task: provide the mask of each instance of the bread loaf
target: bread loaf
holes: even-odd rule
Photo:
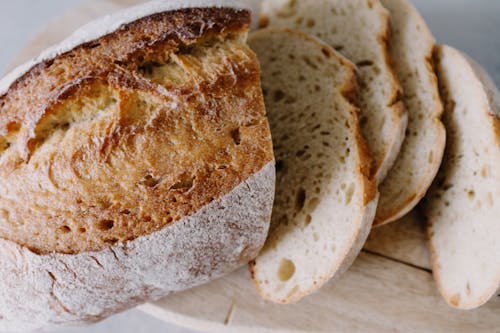
[[[61,44],[45,52],[38,58],[10,74],[0,84],[0,331],[30,330],[58,325],[72,325],[99,320],[111,314],[208,281],[234,270],[254,258],[265,241],[269,225],[274,193],[274,160],[271,138],[260,85],[260,69],[254,53],[245,44],[251,13],[230,1],[160,1],[132,8],[92,23]]]
[[[433,273],[439,289],[445,300],[452,306],[462,309],[471,309],[482,305],[495,295],[500,285],[500,219],[500,94],[492,81],[481,67],[458,51],[448,46],[440,46],[436,52],[440,88],[445,104],[444,120],[448,135],[444,159],[439,174],[426,198],[424,212],[428,223],[427,230],[431,252]]]
[[[390,36],[389,12],[376,0],[264,0],[262,8],[261,26],[294,28],[319,38],[341,53],[356,65],[360,84],[359,97],[361,128],[374,160],[372,173],[380,183],[394,163],[404,138],[407,124],[407,115],[401,100],[401,89],[392,68],[388,47]]]
[[[332,278],[340,276],[351,264],[361,249],[372,225],[378,198],[375,179],[369,177],[371,158],[360,133],[358,111],[353,102],[356,98],[357,84],[354,65],[327,45],[312,37],[297,31],[270,28],[258,31],[249,37],[249,44],[257,54],[262,67],[262,84],[274,142],[277,165],[277,188],[270,233],[263,250],[251,265],[252,278],[261,296],[269,300],[280,303],[292,303],[315,291]]]

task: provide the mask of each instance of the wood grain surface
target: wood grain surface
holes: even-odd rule
[[[403,332],[500,332],[500,297],[496,297],[480,309],[465,312],[449,308],[441,298],[432,279],[428,251],[426,247],[423,222],[418,213],[412,212],[398,222],[375,229],[370,236],[365,248],[350,270],[337,281],[331,282],[318,292],[296,304],[286,306],[273,304],[261,300],[254,290],[246,268],[212,283],[170,296],[157,302],[144,305],[139,308],[156,317],[174,324],[205,332]],[[67,13],[44,28],[19,55],[13,67],[36,55],[46,47],[63,39],[81,25],[97,17],[143,1],[137,0],[94,0],[82,7]],[[259,0],[248,0],[255,6]]]

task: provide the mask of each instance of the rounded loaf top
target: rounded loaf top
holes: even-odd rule
[[[44,57],[14,81],[0,98],[0,237],[20,244],[38,253],[58,252],[71,254],[89,251],[98,251],[117,242],[125,242],[157,231],[223,196],[273,160],[272,144],[260,87],[260,70],[256,58],[244,42],[250,23],[250,12],[242,8],[214,7],[177,9],[149,15],[119,26],[116,31],[107,31],[102,36],[50,57]]]

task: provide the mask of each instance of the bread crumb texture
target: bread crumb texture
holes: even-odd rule
[[[86,251],[97,251],[116,243],[125,242],[160,230],[171,223],[191,214],[227,193],[273,160],[272,146],[260,85],[260,70],[254,54],[244,43],[250,20],[249,11],[225,8],[202,9],[186,9],[153,15],[126,25],[115,32],[37,65],[16,81],[0,99],[0,237],[27,247],[37,253],[56,252],[70,254]]]
[[[356,94],[357,86],[354,66],[330,47],[314,38],[300,32],[278,28],[270,28],[253,33],[248,40],[250,45],[256,52],[262,65],[262,82],[275,148],[277,171],[277,185],[270,234],[262,252],[251,266],[254,281],[260,293],[264,298],[280,303],[294,302],[318,289],[336,273],[357,239],[363,237],[362,230],[371,228],[374,211],[367,213],[366,207],[377,195],[375,182],[369,178],[371,161],[360,132],[357,109],[351,102]]]
[[[445,110],[443,119],[448,134],[444,160],[438,175],[425,200],[424,211],[427,219],[433,270],[440,291],[450,305],[463,309],[473,309],[483,304],[496,294],[500,284],[500,243],[498,237],[500,230],[500,131],[500,94],[492,81],[479,66],[458,51],[448,46],[439,46],[436,51],[440,89],[444,100]]]
[[[395,161],[404,137],[408,117],[401,102],[401,89],[391,66],[387,50],[389,41],[390,29],[389,14],[378,0],[330,0],[326,1],[308,0],[264,0],[262,9],[264,18],[260,24],[271,27],[294,28],[319,38],[346,57],[356,65],[360,87],[359,93],[360,119],[362,133],[366,140],[374,160],[372,173],[381,181]]]

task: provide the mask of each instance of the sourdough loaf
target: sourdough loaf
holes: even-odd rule
[[[395,164],[379,188],[380,192],[380,200],[374,225],[377,226],[394,221],[403,216],[416,206],[424,196],[436,175],[441,163],[446,139],[446,134],[441,119],[443,109],[439,93],[432,57],[435,42],[431,32],[417,10],[406,0],[381,0],[382,4],[388,9],[391,15],[392,33],[392,40],[390,52],[395,65],[397,75],[404,91],[403,98],[409,118],[406,136]]]
[[[277,188],[270,233],[263,250],[250,267],[254,283],[261,296],[269,300],[280,303],[292,303],[315,291],[332,278],[340,276],[350,265],[359,252],[370,230],[375,213],[378,196],[376,181],[369,177],[371,159],[360,132],[358,110],[352,103],[356,96],[357,84],[354,65],[340,55],[333,49],[315,38],[296,31],[271,28],[258,31],[250,36],[249,44],[257,54],[262,67],[262,84],[274,141],[277,164]]]
[[[260,85],[260,69],[256,58],[245,42],[250,22],[250,12],[229,1],[159,1],[130,9],[90,24],[63,43],[43,53],[39,58],[16,70],[0,82],[0,331],[26,330],[91,322],[146,301],[206,282],[234,270],[254,258],[264,243],[268,230],[274,193],[274,161],[271,138]]]
[[[401,94],[400,87],[391,67],[390,56],[387,51],[390,34],[389,13],[377,0],[263,0],[261,26],[287,27],[297,29],[320,38],[356,64],[360,82],[359,103],[361,110],[361,128],[374,159],[372,172],[380,183],[394,163],[404,138],[407,124],[407,114],[400,100]]]
[[[439,289],[446,301],[452,306],[463,309],[471,309],[482,305],[495,295],[500,285],[500,219],[500,94],[490,78],[479,66],[458,51],[448,46],[440,46],[436,52],[440,88],[445,104],[444,121],[448,136],[444,159],[437,178],[426,198],[424,210],[428,223],[427,230],[431,252],[433,273]]]

